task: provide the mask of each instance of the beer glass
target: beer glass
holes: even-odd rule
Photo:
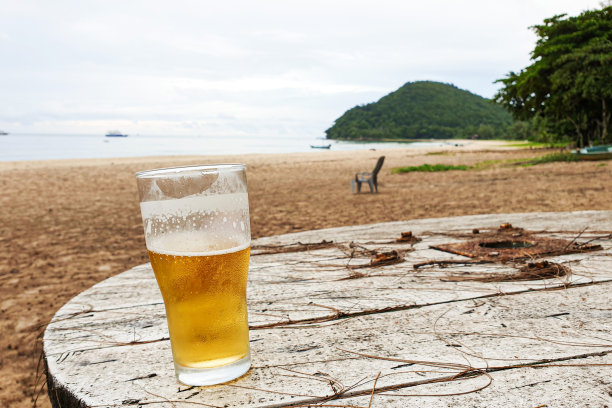
[[[251,368],[246,299],[246,288],[250,249],[250,225],[245,166],[241,164],[220,164],[159,169],[136,173],[147,249],[149,256],[165,305],[176,376],[181,383],[194,386],[217,384],[239,377]]]

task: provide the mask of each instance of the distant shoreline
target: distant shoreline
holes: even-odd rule
[[[377,139],[334,139],[330,138],[325,140],[339,141],[344,142],[357,142],[373,143],[384,142],[413,143],[441,142],[462,141],[492,141],[496,140],[499,141],[503,141],[500,139],[472,139],[437,139],[433,138],[417,139],[406,139],[402,138],[398,139],[389,138]]]
[[[44,160],[133,157],[159,157],[199,155],[216,156],[232,154],[281,154],[309,152],[315,150],[310,147],[322,144],[321,139],[289,136],[285,137],[272,136],[250,137],[243,136],[227,137],[181,137],[175,136],[161,137],[139,136],[124,138],[108,138],[103,135],[95,136],[86,136],[10,135],[0,139],[0,162]],[[455,139],[440,139],[436,140],[417,140],[409,142],[391,140],[375,142],[361,141],[341,141],[329,140],[324,143],[331,144],[331,151],[347,151],[400,148],[443,148],[449,145],[470,145],[482,143],[491,143],[499,145],[500,141],[482,141]]]
[[[181,154],[174,155],[170,154],[165,155],[101,157],[67,158],[16,160],[0,160],[0,170],[22,168],[37,168],[46,166],[101,165],[111,163],[145,163],[155,161],[162,161],[175,160],[180,162],[198,160],[205,160],[209,162],[220,162],[227,161],[226,157],[230,157],[235,161],[237,157],[253,158],[258,157],[266,157],[275,158],[279,156],[296,155],[300,157],[304,155],[317,156],[339,154],[352,154],[366,152],[403,151],[409,153],[413,152],[419,154],[438,151],[445,151],[451,148],[455,151],[502,150],[514,150],[519,148],[508,145],[507,141],[493,140],[474,140],[450,139],[453,143],[447,146],[414,146],[409,148],[395,147],[372,149],[367,147],[351,150],[330,150],[310,149],[302,152],[246,153],[240,155],[232,154],[204,154],[200,155],[194,154],[185,155]]]

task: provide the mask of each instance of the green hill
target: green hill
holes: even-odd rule
[[[511,116],[505,109],[482,97],[448,84],[428,81],[420,81],[406,84],[397,90],[383,97],[377,102],[355,107],[344,113],[326,133],[328,139],[351,140],[412,139],[434,138],[470,138],[477,134],[481,138],[506,138],[513,122]]]

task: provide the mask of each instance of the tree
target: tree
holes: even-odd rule
[[[516,119],[527,120],[539,116],[551,126],[554,133],[561,135],[570,133],[579,146],[612,142],[610,127],[612,107],[612,6],[606,6],[599,10],[589,10],[575,17],[568,17],[564,14],[545,19],[543,24],[532,27],[539,38],[531,55],[532,64],[518,73],[510,72],[506,78],[496,81],[502,83],[503,87],[495,96],[495,101],[506,107]]]
[[[481,139],[493,139],[495,136],[495,129],[493,126],[485,124],[480,124],[478,128],[477,133]]]

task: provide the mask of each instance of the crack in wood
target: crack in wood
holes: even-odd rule
[[[436,265],[442,267],[442,268],[446,267],[450,265],[469,265],[486,264],[490,264],[495,262],[488,260],[431,260],[423,262],[412,265],[414,270],[418,269],[425,266],[432,266]]]
[[[503,366],[480,368],[473,368],[462,372],[462,373],[430,379],[396,384],[380,387],[376,387],[340,393],[330,396],[318,398],[314,398],[288,403],[268,405],[264,408],[279,408],[284,407],[307,406],[327,401],[357,397],[367,396],[373,394],[380,394],[385,392],[396,391],[400,389],[415,387],[420,385],[465,379],[479,376],[485,373],[491,373],[523,368],[545,368],[547,364],[563,362],[588,358],[593,357],[602,357],[612,353],[612,350],[605,350],[605,351],[568,356],[551,359],[544,359],[528,363]]]
[[[93,313],[97,313],[128,309],[142,307],[155,306],[164,305],[163,301],[159,302],[155,302],[139,304],[125,306],[104,308],[98,309],[89,309],[82,311],[64,314],[57,314],[55,319],[49,324],[60,321],[79,318],[89,317],[93,316]]]
[[[569,289],[603,284],[612,283],[612,279],[603,281],[568,284],[562,284],[545,288],[531,288],[519,291],[488,294],[474,297],[459,299],[455,299],[419,305],[406,305],[383,308],[369,309],[357,312],[345,312],[339,311],[330,315],[313,318],[290,320],[265,324],[249,326],[249,330],[258,330],[282,328],[302,328],[305,326],[311,326],[316,324],[357,317],[371,315],[402,311],[446,304],[458,303],[468,301],[491,298],[496,298],[500,296],[512,296],[536,292],[544,292]],[[112,344],[102,346],[72,350],[69,354],[76,352],[98,350],[116,347],[133,346],[165,341],[169,341],[169,337],[165,337],[158,339]],[[56,362],[60,363],[67,357],[67,353],[51,353],[46,356],[49,357],[60,354],[60,359]]]
[[[323,240],[319,242],[309,243],[304,243],[300,242],[282,245],[251,245],[251,256],[267,255],[285,253],[303,252],[313,250],[324,249],[338,247],[343,245],[335,243],[332,241]]]
[[[548,383],[552,381],[553,380],[547,380],[543,381],[527,384],[520,386],[511,388],[513,389],[517,389],[529,387],[533,387],[533,386],[545,383]]]
[[[156,373],[152,373],[147,375],[133,378],[125,381],[127,382],[134,381],[144,379],[152,378],[157,376],[157,374]]]
[[[54,353],[45,353],[45,358],[47,358],[58,355],[60,356],[56,362],[59,363],[63,362],[67,357],[75,353],[87,351],[100,350],[117,347],[134,346],[155,343],[165,341],[169,341],[169,337],[162,337],[162,338],[150,340],[142,341],[135,341],[122,343],[118,342],[112,344],[108,344],[103,346],[83,348],[79,349],[71,350],[70,352]]]
[[[532,288],[510,292],[501,292],[466,298],[449,300],[419,305],[409,305],[393,306],[385,308],[369,309],[356,312],[345,312],[339,311],[331,315],[323,316],[316,318],[310,318],[285,321],[259,325],[249,327],[250,330],[257,330],[273,328],[287,328],[327,322],[337,320],[357,317],[382,313],[386,313],[427,307],[439,305],[463,302],[473,300],[492,298],[496,298],[502,296],[511,296],[536,292],[544,292],[582,287],[608,283],[612,282],[612,279],[593,282],[561,284],[544,288]]]
[[[553,317],[557,317],[561,316],[570,315],[570,313],[568,312],[561,312],[563,313],[558,313],[545,316],[546,318]]]

